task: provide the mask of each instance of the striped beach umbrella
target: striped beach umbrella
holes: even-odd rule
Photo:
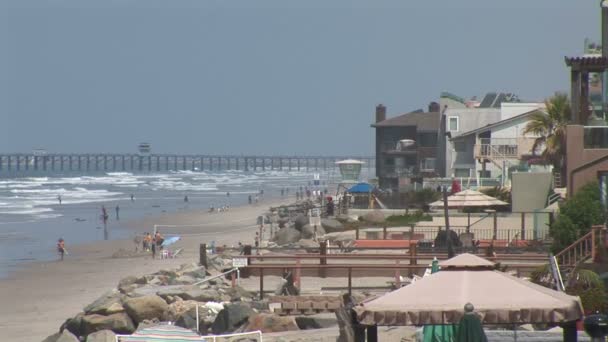
[[[118,336],[117,342],[177,342],[202,341],[206,340],[202,337],[195,332],[184,328],[172,325],[158,325],[139,330],[131,335],[126,335]]]

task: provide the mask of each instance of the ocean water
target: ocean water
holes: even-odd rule
[[[247,204],[249,195],[254,195],[263,189],[266,196],[280,196],[280,188],[290,188],[289,195],[295,199],[295,191],[301,186],[306,187],[313,181],[314,173],[318,173],[322,183],[327,184],[338,178],[337,170],[319,171],[274,171],[247,172],[243,171],[205,172],[183,171],[153,174],[109,173],[94,175],[69,174],[40,177],[6,178],[0,179],[0,277],[4,277],[23,262],[57,259],[55,245],[60,236],[66,239],[67,246],[105,239],[129,238],[132,234],[123,224],[130,220],[158,216],[165,212],[172,213],[188,210],[207,209],[212,205],[216,207],[226,205],[235,206]],[[101,218],[101,206],[106,207],[110,219],[105,230]],[[119,220],[116,219],[115,206],[119,206]],[[184,202],[185,195],[189,199],[188,203]],[[57,196],[61,196],[61,205]],[[135,200],[131,201],[131,194]]]

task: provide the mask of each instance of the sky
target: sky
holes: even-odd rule
[[[164,0],[0,0],[0,152],[28,152],[39,147],[52,152],[135,152],[139,142],[149,142],[154,153],[247,154],[276,155],[373,155],[374,132],[371,127],[376,104],[386,104],[389,117],[425,107],[445,90],[466,98],[494,91],[512,92],[527,100],[542,100],[556,92],[569,90],[569,75],[563,57],[581,55],[585,37],[600,41],[600,0],[521,0],[499,1],[477,0],[438,1],[418,0]]]

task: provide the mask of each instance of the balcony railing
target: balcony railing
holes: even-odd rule
[[[480,144],[475,145],[475,155],[477,158],[498,159],[519,159],[523,153],[530,153],[534,142],[534,138],[502,138],[480,139]]]
[[[584,128],[584,149],[608,149],[608,126],[589,126]]]

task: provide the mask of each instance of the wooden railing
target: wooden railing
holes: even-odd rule
[[[596,226],[593,226],[591,230],[569,246],[557,254],[555,256],[560,267],[572,268],[589,259],[595,260],[597,255],[599,242],[604,240],[603,238],[606,228],[600,224]]]

